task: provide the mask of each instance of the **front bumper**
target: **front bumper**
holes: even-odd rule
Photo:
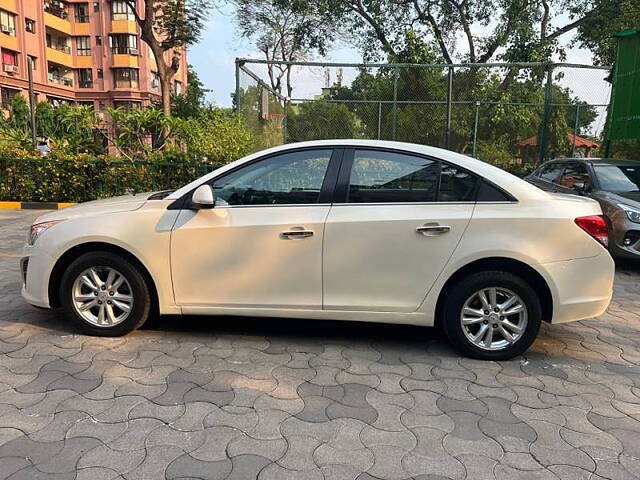
[[[613,260],[607,251],[603,250],[601,254],[595,257],[549,263],[542,265],[553,295],[553,316],[552,323],[563,323],[596,317],[605,312],[612,298],[615,267]]]
[[[49,278],[55,262],[53,258],[31,246],[25,246],[23,253],[24,257],[20,260],[23,284],[21,293],[25,301],[35,306],[43,308],[50,308],[49,295]]]

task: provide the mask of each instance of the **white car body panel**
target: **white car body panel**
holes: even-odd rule
[[[90,242],[108,243],[129,252],[148,270],[157,292],[161,314],[217,314],[348,320],[433,325],[438,298],[447,280],[460,269],[474,261],[492,257],[510,258],[528,264],[546,280],[553,298],[553,322],[564,322],[597,316],[605,310],[611,300],[614,263],[605,249],[573,222],[576,217],[602,214],[597,202],[579,197],[552,195],[487,163],[441,149],[404,143],[357,140],[332,140],[287,145],[256,153],[221,168],[172,193],[163,200],[147,200],[148,195],[140,194],[88,203],[43,215],[36,222],[65,219],[40,235],[34,246],[25,246],[24,253],[30,261],[23,297],[35,306],[50,307],[49,280],[56,262],[71,248]],[[509,192],[518,202],[435,204],[317,205],[309,206],[221,207],[200,211],[167,209],[173,202],[214,177],[269,153],[314,146],[381,147],[428,155],[462,166]],[[416,234],[415,228],[430,221],[453,227],[450,232],[437,238]],[[313,230],[314,236],[300,240],[283,240],[278,234],[298,225]]]

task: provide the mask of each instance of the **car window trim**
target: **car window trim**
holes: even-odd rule
[[[202,185],[212,183],[244,168],[277,156],[305,151],[311,151],[332,150],[318,198],[318,202],[310,204],[267,204],[249,205],[217,206],[214,208],[236,208],[259,207],[274,207],[313,206],[326,205],[330,204],[333,197],[333,192],[335,188],[335,183],[342,160],[344,150],[344,146],[336,146],[329,145],[322,147],[304,147],[275,152],[262,156],[256,158],[237,167],[224,172],[220,175],[209,179],[200,183],[181,197],[170,204],[166,210],[174,210],[189,209],[191,196],[196,189]]]

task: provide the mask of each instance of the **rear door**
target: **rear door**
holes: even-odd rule
[[[329,310],[412,312],[416,310],[446,264],[461,238],[473,213],[477,179],[475,175],[435,159],[396,151],[373,149],[350,149],[345,151],[337,186],[335,200],[326,222],[323,251],[323,307]]]

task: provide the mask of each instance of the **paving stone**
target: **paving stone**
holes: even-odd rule
[[[640,479],[640,269],[625,263],[617,266],[612,305],[601,318],[560,325],[543,324],[537,341],[525,355],[510,361],[486,362],[459,357],[436,330],[415,327],[331,322],[302,327],[302,320],[237,320],[176,325],[175,319],[161,318],[156,326],[119,338],[92,338],[74,332],[59,312],[36,311],[20,298],[20,274],[14,256],[0,256],[0,477],[35,480],[231,479],[405,480],[466,479]],[[37,213],[5,211],[0,216],[0,253],[19,254],[25,232]]]

